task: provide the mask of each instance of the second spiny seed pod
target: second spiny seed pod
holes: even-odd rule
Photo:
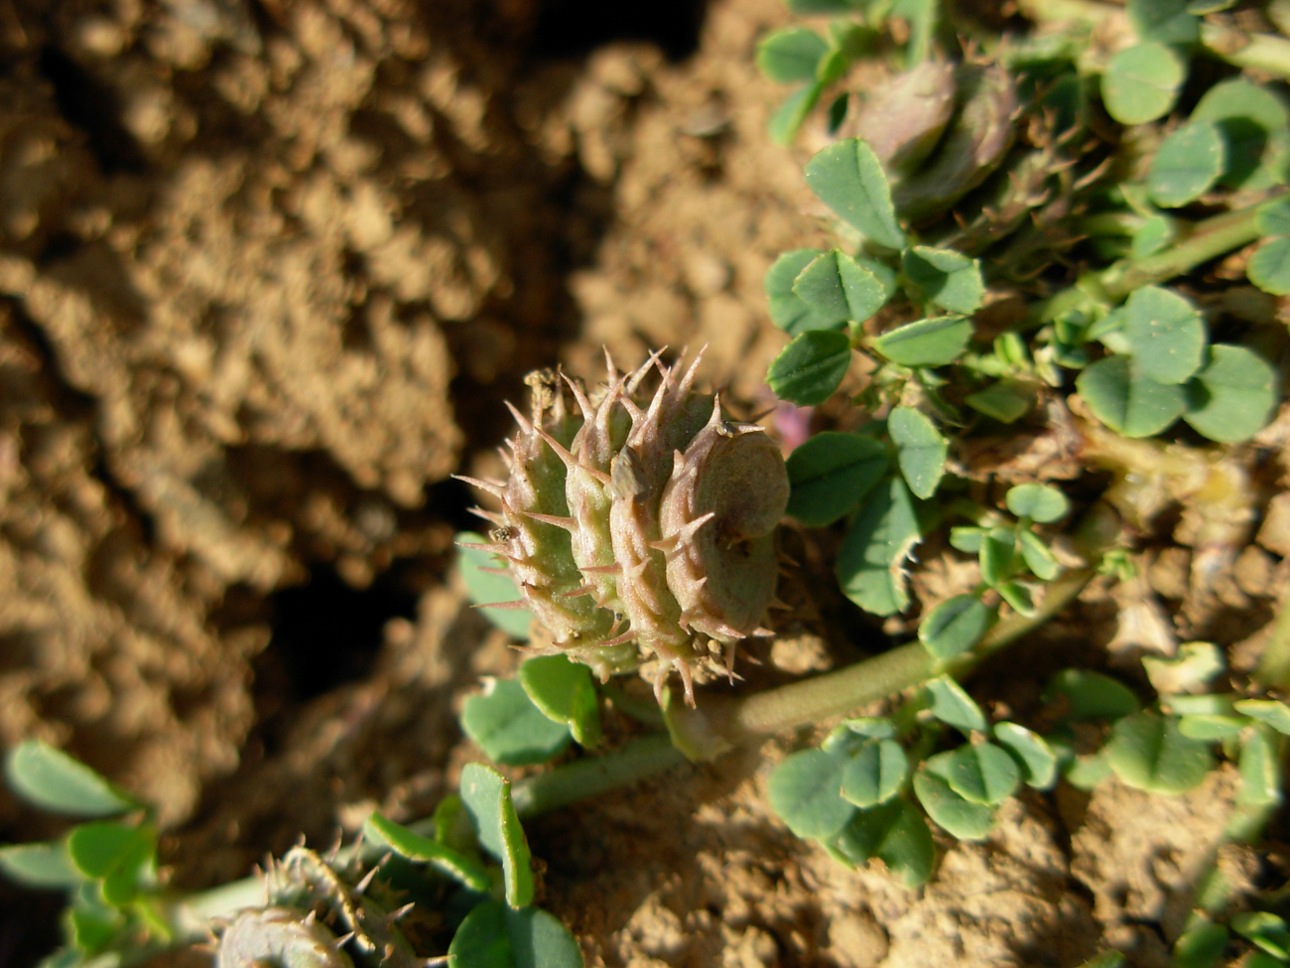
[[[494,525],[486,548],[500,557],[556,650],[593,667],[602,677],[657,659],[656,693],[670,670],[677,670],[692,704],[694,673],[715,667],[717,655],[728,665],[739,640],[766,632],[761,623],[774,599],[778,568],[774,531],[787,506],[789,483],[780,448],[756,425],[727,420],[718,397],[694,391],[698,359],[682,373],[660,363],[657,353],[636,371],[620,374],[609,360],[607,386],[595,395],[565,375],[548,372],[532,375],[533,403],[528,417],[511,408],[519,427],[506,455],[510,471],[507,481],[469,481],[497,498],[500,509],[478,512]]]

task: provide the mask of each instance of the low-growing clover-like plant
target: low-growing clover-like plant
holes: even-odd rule
[[[577,968],[583,963],[577,942],[556,918],[534,905],[538,888],[512,784],[491,766],[469,763],[462,771],[459,791],[443,800],[429,819],[410,825],[398,824],[376,812],[367,817],[357,842],[320,853],[300,845],[268,863],[262,876],[189,894],[169,888],[157,862],[157,830],[149,809],[78,761],[42,742],[26,741],[10,752],[4,772],[15,794],[49,812],[88,818],[54,841],[0,846],[0,873],[31,888],[65,890],[68,900],[63,919],[64,946],[43,961],[44,968],[123,968],[144,963],[169,950],[213,944],[218,968],[253,968],[267,964],[319,968],[415,968],[429,964],[450,964],[468,968]],[[524,808],[532,812],[582,793],[585,777],[564,784],[558,775],[546,777],[544,790],[519,792]]]

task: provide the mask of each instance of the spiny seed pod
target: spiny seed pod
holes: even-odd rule
[[[671,669],[678,671],[692,705],[694,673],[715,671],[718,653],[729,671],[735,645],[748,636],[770,634],[760,626],[775,594],[778,570],[774,531],[787,506],[789,484],[780,449],[759,426],[728,420],[717,396],[694,392],[698,359],[682,374],[661,364],[656,353],[636,371],[619,374],[609,358],[607,387],[591,395],[579,381],[548,371],[530,376],[534,400],[529,418],[511,408],[520,428],[505,455],[511,472],[506,482],[464,479],[496,497],[501,510],[477,512],[494,525],[487,548],[502,559],[532,612],[554,639],[553,648],[593,667],[603,677],[637,667],[643,659],[657,658],[656,695]]]

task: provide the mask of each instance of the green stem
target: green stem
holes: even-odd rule
[[[534,817],[583,799],[591,799],[618,788],[667,771],[685,763],[686,759],[664,733],[656,733],[633,741],[616,751],[562,765],[547,773],[529,776],[512,783],[510,796],[520,818]]]

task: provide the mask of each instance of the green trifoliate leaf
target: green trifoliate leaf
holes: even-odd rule
[[[1280,236],[1268,239],[1259,245],[1248,261],[1246,268],[1247,277],[1257,288],[1274,295],[1290,295],[1290,237]]]
[[[1256,212],[1256,225],[1261,235],[1267,237],[1286,236],[1290,235],[1290,199],[1283,198],[1264,205]]]
[[[897,461],[903,477],[914,495],[922,499],[928,499],[934,494],[944,472],[948,448],[948,443],[931,420],[919,411],[908,407],[895,407],[888,417],[888,430],[897,452]]]
[[[814,31],[806,28],[791,27],[774,31],[764,37],[757,46],[755,61],[758,68],[768,79],[778,83],[811,82],[815,80],[818,63],[830,50],[826,40]]]
[[[594,747],[601,740],[601,733],[597,693],[590,668],[582,663],[576,663],[563,655],[550,655],[531,658],[521,664],[518,675],[521,686],[534,705],[551,720],[567,727],[576,741],[584,747]]]
[[[1031,787],[1043,790],[1051,787],[1057,776],[1057,757],[1043,737],[1026,728],[1011,722],[1000,722],[993,727],[993,733],[998,743],[1012,754],[1022,769],[1024,781]]]
[[[841,795],[846,800],[858,807],[865,808],[874,806],[890,799],[898,793],[905,780],[908,769],[907,757],[899,744],[890,738],[865,742],[846,765],[842,775]]]
[[[1082,371],[1076,381],[1076,387],[1095,416],[1107,426],[1126,437],[1137,438],[1150,436],[1167,428],[1187,410],[1187,397],[1183,387],[1177,384],[1163,384],[1151,379],[1135,369],[1131,360],[1124,356],[1110,356],[1097,361]]]
[[[1282,799],[1283,776],[1275,741],[1266,728],[1254,728],[1246,737],[1242,744],[1238,762],[1241,781],[1238,802],[1245,805],[1265,806],[1280,803]]]
[[[1150,792],[1169,794],[1185,792],[1197,786],[1213,766],[1213,757],[1208,745],[1184,736],[1179,729],[1177,719],[1149,711],[1143,711],[1121,719],[1113,726],[1111,737],[1104,751],[1107,761],[1118,777],[1130,786]]]
[[[965,402],[974,409],[988,417],[1001,423],[1008,424],[1016,422],[1033,408],[1037,398],[1035,385],[1029,382],[1005,378],[991,384],[982,390],[972,393],[965,398]]]
[[[489,542],[485,536],[472,532],[461,532],[457,537],[459,544],[457,563],[470,599],[491,622],[512,638],[522,641],[528,641],[533,614],[527,609],[498,609],[485,607],[489,604],[519,602],[523,598],[508,575],[484,570],[498,568],[499,561],[496,555],[477,547],[463,547],[468,544],[480,545]]]
[[[999,746],[985,742],[967,744],[949,753],[945,762],[944,777],[952,789],[966,800],[985,805],[997,805],[1014,794],[1021,782],[1021,769],[1010,754]]]
[[[1290,960],[1290,928],[1282,918],[1270,912],[1256,911],[1245,911],[1232,916],[1230,923],[1232,928],[1250,941],[1264,952],[1284,961]]]
[[[1042,581],[1052,581],[1060,572],[1061,568],[1054,554],[1039,536],[1027,530],[1017,532],[1018,545],[1021,555],[1027,567],[1034,576]]]
[[[768,307],[773,325],[793,336],[812,330],[841,328],[841,323],[821,317],[803,300],[793,290],[794,283],[801,272],[823,252],[816,249],[803,248],[789,251],[779,256],[769,269],[764,279],[764,287],[768,300]]]
[[[874,243],[885,248],[899,250],[905,247],[905,237],[896,219],[889,185],[880,163],[871,148],[860,139],[848,139],[830,146],[815,155],[806,166],[806,183],[818,197],[845,221]]]
[[[947,676],[939,676],[928,681],[924,687],[929,698],[928,709],[936,719],[965,733],[985,730],[987,725],[985,717],[979,706],[956,681]]]
[[[787,513],[808,526],[819,527],[828,525],[852,511],[888,470],[887,447],[873,438],[844,432],[823,432],[805,441],[788,456],[787,464],[791,490]]]
[[[812,406],[824,402],[839,386],[851,363],[851,347],[846,333],[823,331],[808,331],[796,336],[771,364],[766,381],[779,398],[804,406]]]
[[[961,594],[941,602],[925,616],[919,626],[918,637],[928,652],[938,659],[944,661],[969,650],[981,639],[993,619],[993,612],[975,594]]]
[[[876,615],[890,615],[901,611],[910,603],[904,567],[909,554],[920,539],[919,528],[912,497],[902,479],[893,477],[886,486],[876,487],[862,505],[839,551],[835,567],[840,586],[848,598],[865,610]]]
[[[994,820],[994,812],[992,807],[970,801],[955,792],[944,777],[933,771],[937,757],[933,757],[926,762],[926,768],[915,773],[913,780],[914,791],[919,801],[933,821],[957,839],[971,841],[984,839],[990,833]]]
[[[1070,509],[1069,501],[1061,491],[1049,485],[1033,483],[1027,483],[1011,487],[1005,496],[1005,505],[1012,514],[1019,518],[1028,518],[1039,523],[1052,523],[1060,520],[1068,514]]]
[[[0,846],[0,874],[24,886],[41,889],[74,887],[85,880],[85,875],[74,866],[68,854],[65,844],[56,842],[41,842]]]
[[[823,91],[823,85],[816,81],[804,84],[789,96],[772,115],[768,123],[768,132],[773,142],[782,145],[790,143],[806,118],[817,103]]]
[[[905,251],[902,257],[903,268],[908,279],[934,304],[952,313],[971,314],[981,307],[985,290],[978,261],[951,249],[940,249],[916,245]]]
[[[1067,669],[1055,675],[1044,694],[1045,703],[1059,703],[1065,707],[1062,718],[1068,721],[1081,721],[1101,719],[1117,719],[1137,712],[1141,706],[1134,692],[1117,680],[1098,672],[1079,669]]]
[[[497,762],[518,765],[544,763],[565,749],[571,739],[568,727],[549,718],[534,704],[517,680],[489,680],[483,694],[469,697],[465,702],[461,716],[462,728],[477,743],[489,758]]]
[[[18,797],[48,812],[85,817],[105,817],[119,814],[138,808],[139,804],[125,792],[85,765],[58,749],[38,740],[26,740],[10,751],[5,763],[5,776],[9,787]]]
[[[811,261],[797,276],[793,285],[793,293],[809,306],[815,317],[835,325],[849,321],[864,322],[880,309],[887,297],[882,283],[873,272],[842,251],[836,249],[821,254]]]
[[[1198,18],[1188,10],[1188,0],[1126,0],[1126,11],[1139,39],[1146,41],[1157,41],[1164,44],[1188,46],[1198,43],[1200,26]]]
[[[1107,111],[1116,121],[1126,125],[1144,124],[1162,117],[1168,113],[1174,104],[1185,77],[1185,66],[1181,58],[1165,44],[1157,42],[1145,42],[1118,52],[1109,62],[1101,79],[1101,93]]]
[[[1197,199],[1213,186],[1224,171],[1226,151],[1225,144],[1216,125],[1206,121],[1192,121],[1175,130],[1161,144],[1152,160],[1148,174],[1147,184],[1152,200],[1158,205],[1169,208],[1185,205]]]
[[[1187,385],[1187,409],[1183,416],[1186,422],[1207,438],[1222,443],[1235,443],[1249,439],[1268,423],[1278,399],[1277,374],[1271,365],[1256,353],[1244,347],[1217,343],[1209,348],[1207,362],[1195,379]]]
[[[914,889],[925,883],[931,875],[935,854],[934,843],[926,822],[916,807],[902,798],[868,809],[858,811],[842,833],[828,845],[836,858],[853,866],[858,866],[874,858],[881,860],[894,875],[898,877],[907,889]]]
[[[1200,369],[1207,340],[1205,324],[1199,313],[1189,301],[1170,290],[1155,286],[1147,286],[1133,292],[1124,305],[1124,335],[1128,340],[1135,370],[1156,383],[1169,384],[1183,383]]]
[[[947,365],[958,359],[966,350],[972,334],[972,323],[965,317],[955,315],[929,318],[905,325],[882,334],[874,340],[873,348],[884,357],[900,365],[912,367],[933,367]]]
[[[1220,179],[1222,186],[1253,191],[1266,189],[1285,180],[1286,161],[1290,156],[1290,112],[1281,96],[1268,86],[1257,84],[1245,77],[1234,77],[1216,84],[1208,89],[1191,113],[1191,120],[1211,122],[1216,125],[1225,143],[1226,170]]]
[[[461,801],[472,822],[480,845],[502,863],[506,902],[511,908],[521,908],[533,903],[534,885],[530,851],[511,798],[510,782],[494,769],[479,763],[469,763],[462,770],[460,782]]]
[[[1276,700],[1266,700],[1250,699],[1237,701],[1234,705],[1235,710],[1243,715],[1264,723],[1283,735],[1290,735],[1290,708],[1283,702]]]
[[[460,925],[449,946],[448,954],[454,968],[582,968],[583,960],[578,942],[554,915],[536,908],[512,909],[496,901],[486,900],[473,908]]]
[[[462,884],[476,891],[487,892],[492,884],[487,870],[475,860],[441,841],[424,836],[383,816],[375,811],[364,821],[363,834],[365,841],[388,848],[398,856],[417,863],[426,863]]]
[[[828,840],[840,833],[857,809],[841,797],[843,777],[850,759],[840,752],[827,752],[821,749],[808,749],[792,754],[776,767],[769,778],[768,795],[770,805],[796,836]]]

